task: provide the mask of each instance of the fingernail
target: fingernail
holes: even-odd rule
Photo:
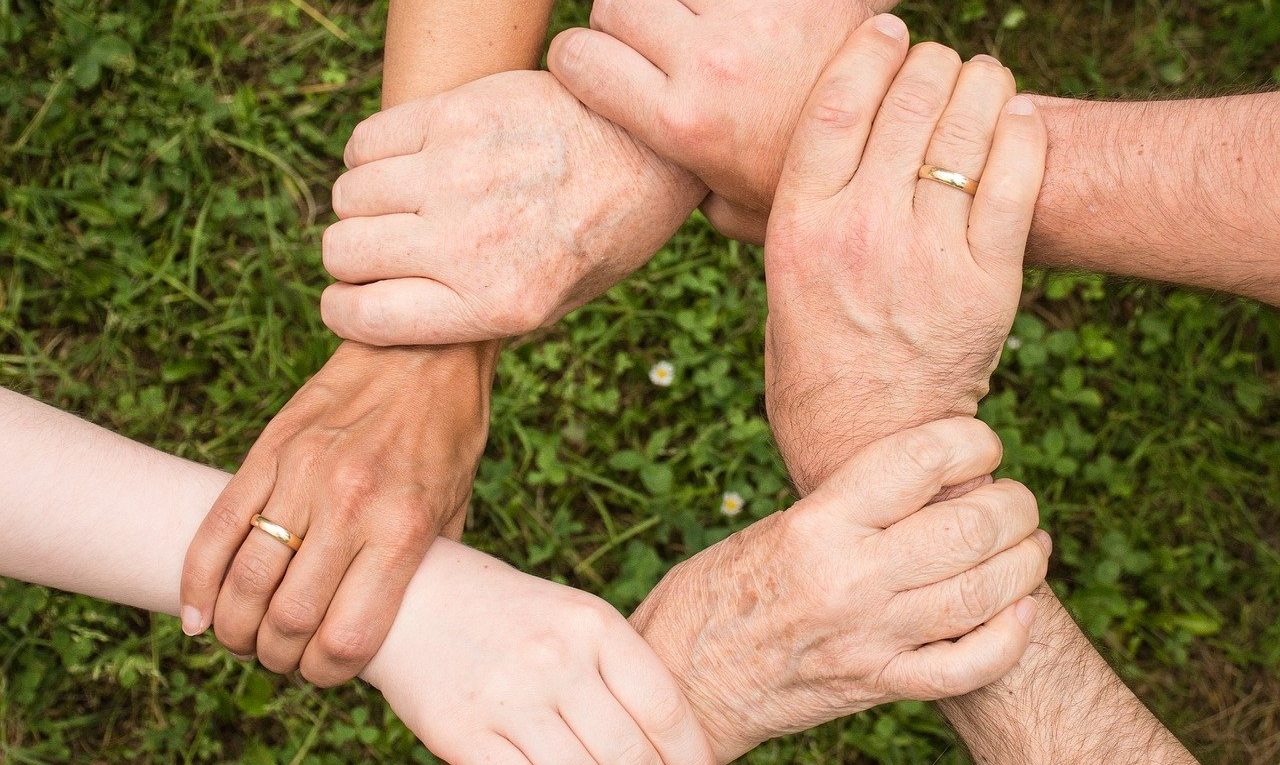
[[[1019,95],[1012,98],[1006,105],[1006,112],[1012,115],[1025,116],[1033,114],[1035,110],[1035,106],[1031,99],[1023,95]]]
[[[1046,550],[1046,555],[1051,555],[1053,550],[1053,542],[1051,537],[1048,533],[1041,529],[1037,529],[1033,535]]]
[[[873,21],[874,26],[881,32],[890,38],[900,40],[906,37],[907,33],[907,29],[905,23],[897,17],[891,14],[880,14]]]
[[[996,58],[987,54],[977,54],[970,60],[973,62],[982,62],[994,64],[998,66],[1002,66]]]
[[[1037,602],[1033,597],[1027,596],[1022,599],[1015,607],[1015,615],[1024,627],[1030,626],[1034,618],[1037,607]]]
[[[183,605],[180,611],[180,615],[183,633],[189,637],[193,637],[203,633],[207,627],[199,610],[193,606],[187,605]]]

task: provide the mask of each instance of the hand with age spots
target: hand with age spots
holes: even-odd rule
[[[786,511],[764,519],[675,567],[654,589],[630,620],[678,679],[721,763],[731,761],[763,741],[899,699],[935,699],[969,692],[1003,676],[1024,653],[1036,605],[1028,596],[1043,580],[1052,543],[1039,529],[1036,499],[1025,487],[1009,480],[988,484],[958,499],[929,505],[940,489],[987,475],[1000,463],[1000,443],[988,426],[971,419],[952,419],[898,433],[867,446],[818,489]]]
[[[402,104],[372,116],[358,126],[346,149],[347,172],[335,183],[333,206],[341,220],[326,231],[323,245],[324,265],[339,282],[324,292],[321,309],[326,323],[339,336],[375,345],[456,343],[512,337],[546,326],[608,289],[648,260],[684,220],[705,190],[691,175],[664,162],[616,126],[588,110],[547,72],[508,72],[487,77],[438,96]]]

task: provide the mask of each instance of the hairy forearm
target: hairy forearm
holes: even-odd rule
[[[1280,93],[1156,102],[1093,102],[1043,97],[1038,99],[1050,133],[1047,177],[1038,202],[1028,255],[1032,262],[1047,266],[1082,268],[1222,290],[1280,305],[1280,173],[1275,173],[1275,158],[1280,150]]]
[[[1064,763],[1097,762],[1140,765],[1196,762],[1183,746],[1135,696],[1111,670],[1046,585],[1036,595],[1039,604],[1030,647],[1016,668],[1001,681],[969,694],[940,702],[941,709],[966,743],[978,763]]]

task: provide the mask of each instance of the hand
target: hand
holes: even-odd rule
[[[433,546],[408,592],[391,633],[363,677],[380,689],[395,712],[432,752],[453,764],[490,763],[496,765],[592,765],[598,763],[666,763],[670,765],[699,765],[712,762],[709,747],[689,705],[665,666],[618,612],[594,596],[527,575],[469,548],[442,539]]]
[[[266,668],[282,673],[301,668],[303,676],[317,685],[329,686],[353,678],[377,650],[391,624],[408,581],[439,532],[459,536],[474,474],[487,434],[489,392],[495,355],[493,348],[376,349],[346,343],[269,424],[203,522],[187,554],[182,580],[183,630],[194,635],[212,624],[220,641],[236,655],[255,655]],[[287,546],[249,525],[257,512],[305,539],[296,557]]]
[[[727,236],[761,242],[789,139],[814,82],[849,34],[873,12],[896,6],[896,0],[642,0],[638,2],[596,0],[592,8],[591,29],[568,29],[554,40],[548,55],[548,67],[569,90],[591,109],[612,121],[664,157],[694,172],[713,192],[702,207],[711,220]],[[907,35],[899,22],[894,28]]]
[[[862,444],[888,433],[938,418],[975,414],[1016,313],[1021,289],[1023,255],[1046,156],[1046,130],[1030,99],[1015,95],[1012,75],[991,57],[980,56],[963,65],[953,51],[930,42],[915,46],[907,56],[907,36],[882,33],[877,17],[857,30],[817,84],[792,142],[770,222],[765,258],[770,313],[766,330],[766,406],[782,453],[802,494],[818,483]],[[975,196],[916,175],[925,162],[981,180]]]
[[[678,678],[713,743],[719,762],[729,761],[763,741],[898,699],[933,699],[969,692],[1003,676],[1025,651],[1036,601],[1027,597],[1043,579],[1051,546],[1047,533],[1037,530],[1036,498],[1021,484],[1005,480],[983,486],[962,497],[925,507],[941,488],[989,474],[1000,463],[1001,445],[992,431],[978,420],[953,418],[899,433],[869,445],[810,496],[680,564],[663,579],[631,618],[634,625]]]
[[[328,326],[340,336],[376,345],[455,343],[515,336],[547,325],[597,296],[647,261],[681,224],[706,191],[691,175],[661,160],[610,122],[588,111],[547,72],[507,72],[483,79],[442,95],[398,106],[370,117],[358,126],[346,150],[347,172],[335,183],[333,205],[341,220],[325,231],[324,265],[339,282],[324,292],[321,311]]]

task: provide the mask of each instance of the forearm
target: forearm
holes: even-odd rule
[[[1254,95],[1175,101],[1106,103],[1039,97],[1050,135],[1048,167],[1036,210],[1028,257],[1042,266],[1082,268],[1222,290],[1280,305],[1280,177],[1274,159],[1280,149],[1280,92]]]
[[[448,90],[468,82],[503,71],[538,68],[553,0],[393,0],[390,5],[384,60],[383,106],[390,106]]]
[[[942,711],[966,743],[978,763],[1034,762],[1047,763],[1109,762],[1114,764],[1195,763],[1195,759],[1114,674],[1046,585],[1036,595],[1039,605],[1029,648],[1017,667],[1001,681],[969,694],[939,702]]]

